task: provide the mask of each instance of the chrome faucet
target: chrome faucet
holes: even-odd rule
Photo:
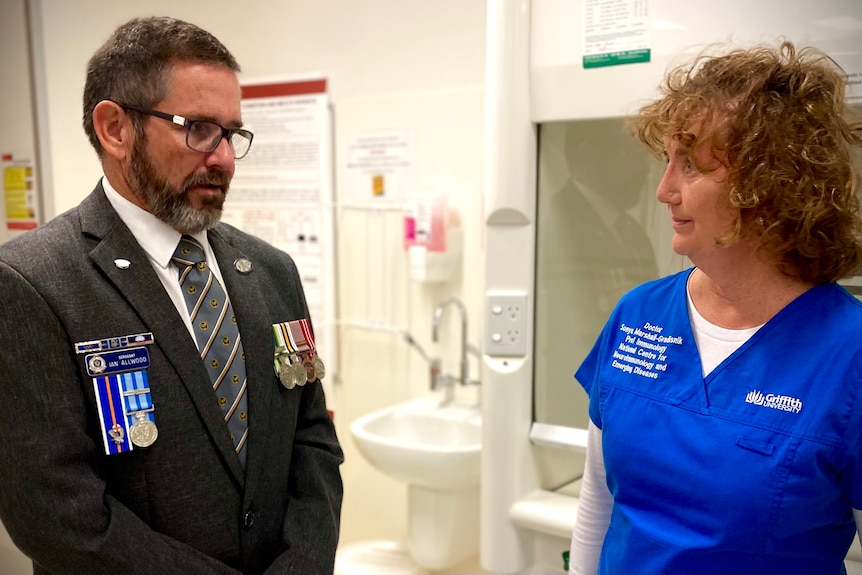
[[[429,366],[429,386],[432,391],[436,390],[441,384],[441,379],[443,377],[441,370],[441,359],[436,357],[433,358],[428,356],[416,340],[410,334],[405,332],[403,335],[405,340],[409,345],[413,346],[428,364]]]
[[[439,304],[434,311],[432,327],[432,342],[438,342],[438,335],[439,327],[445,307],[451,304],[456,306],[460,314],[461,326],[460,374],[459,381],[461,385],[466,386],[468,383],[468,375],[467,352],[468,348],[467,337],[467,312],[466,308],[462,302],[455,298],[448,298]]]

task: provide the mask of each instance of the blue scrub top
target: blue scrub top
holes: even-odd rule
[[[842,287],[829,282],[815,287],[791,302],[704,379],[687,309],[686,285],[691,269],[635,288],[620,300],[592,350],[575,375],[590,396],[590,418],[602,431],[602,446],[608,487],[614,499],[609,529],[601,553],[599,573],[838,574],[856,531],[852,510],[862,505],[862,304]]]

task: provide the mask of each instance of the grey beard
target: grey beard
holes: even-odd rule
[[[198,210],[189,205],[186,193],[176,194],[174,188],[169,186],[156,193],[146,193],[143,188],[139,188],[147,201],[153,215],[182,234],[194,234],[212,228],[220,221],[223,210],[221,206],[208,206],[206,210]]]
[[[194,234],[214,227],[221,220],[224,198],[217,198],[210,201],[200,210],[194,208],[189,202],[188,191],[190,187],[200,185],[210,185],[222,187],[226,196],[230,181],[229,175],[221,171],[212,171],[202,174],[192,174],[184,180],[179,189],[170,185],[160,176],[144,149],[145,143],[144,138],[139,138],[134,145],[133,158],[131,163],[129,181],[133,191],[141,198],[152,214],[182,234]]]

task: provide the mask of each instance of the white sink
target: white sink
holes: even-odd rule
[[[369,463],[385,474],[409,484],[436,490],[460,489],[478,485],[480,477],[481,425],[481,408],[477,405],[464,405],[436,396],[426,396],[373,412],[354,421],[349,428],[359,450]]]

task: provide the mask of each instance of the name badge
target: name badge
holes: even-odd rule
[[[150,364],[148,349],[144,347],[132,347],[123,349],[90,354],[85,357],[86,371],[92,377],[96,377],[129,371],[147,369]]]

